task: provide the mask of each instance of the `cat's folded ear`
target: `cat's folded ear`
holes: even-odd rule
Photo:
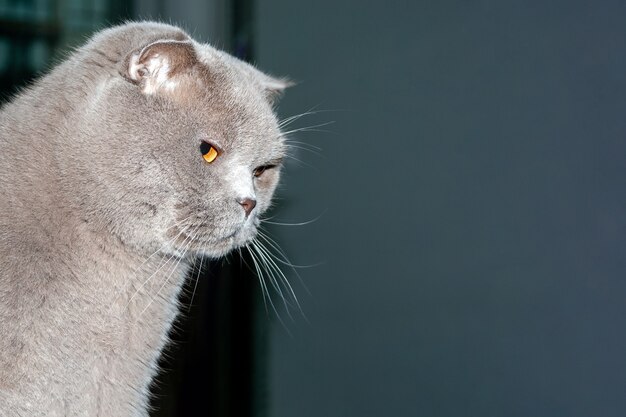
[[[121,70],[121,74],[129,81],[140,86],[144,94],[154,94],[160,91],[174,91],[178,85],[177,77],[194,66],[197,62],[197,56],[191,41],[167,40],[159,40],[133,52],[127,57]]]
[[[271,104],[275,104],[278,100],[283,95],[285,90],[290,87],[295,86],[296,83],[286,78],[276,78],[262,73],[261,79],[261,83],[264,89],[265,95]]]

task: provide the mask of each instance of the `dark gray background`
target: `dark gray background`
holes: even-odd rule
[[[298,317],[287,324],[292,336],[279,325],[273,327],[269,373],[271,417],[399,416],[623,416],[626,412],[626,200],[625,196],[626,152],[626,7],[623,2],[537,1],[393,1],[317,0],[313,1],[257,0],[257,61],[262,69],[291,76],[301,84],[288,92],[279,109],[285,117],[311,108],[343,110],[302,119],[298,126],[334,120],[330,133],[298,133],[295,138],[323,148],[322,157],[302,151],[296,155],[310,165],[288,164],[278,219],[303,222],[327,211],[316,223],[300,227],[278,227],[273,230],[295,263],[327,262],[323,265],[299,271],[313,295],[308,295],[291,273],[309,323]]]

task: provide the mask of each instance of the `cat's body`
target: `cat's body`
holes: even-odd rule
[[[156,371],[156,363],[178,309],[177,298],[194,256],[220,256],[254,238],[260,213],[267,209],[278,179],[284,147],[271,106],[271,97],[286,85],[223,53],[189,39],[183,31],[167,25],[140,22],[104,31],[0,112],[0,416],[146,416],[150,382]],[[203,157],[200,144],[215,146],[220,156],[209,164]]]

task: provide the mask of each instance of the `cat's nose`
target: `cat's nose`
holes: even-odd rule
[[[244,198],[246,199],[238,200],[238,202],[243,208],[246,214],[246,217],[248,217],[252,210],[255,208],[256,204],[256,200],[248,198]]]

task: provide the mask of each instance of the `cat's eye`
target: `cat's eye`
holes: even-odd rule
[[[259,177],[267,170],[277,167],[275,166],[277,165],[269,164],[268,165],[264,165],[256,168],[253,172],[254,177],[258,178]]]
[[[218,157],[219,153],[215,146],[207,142],[203,141],[200,146],[200,150],[204,160],[209,163],[212,163]]]

